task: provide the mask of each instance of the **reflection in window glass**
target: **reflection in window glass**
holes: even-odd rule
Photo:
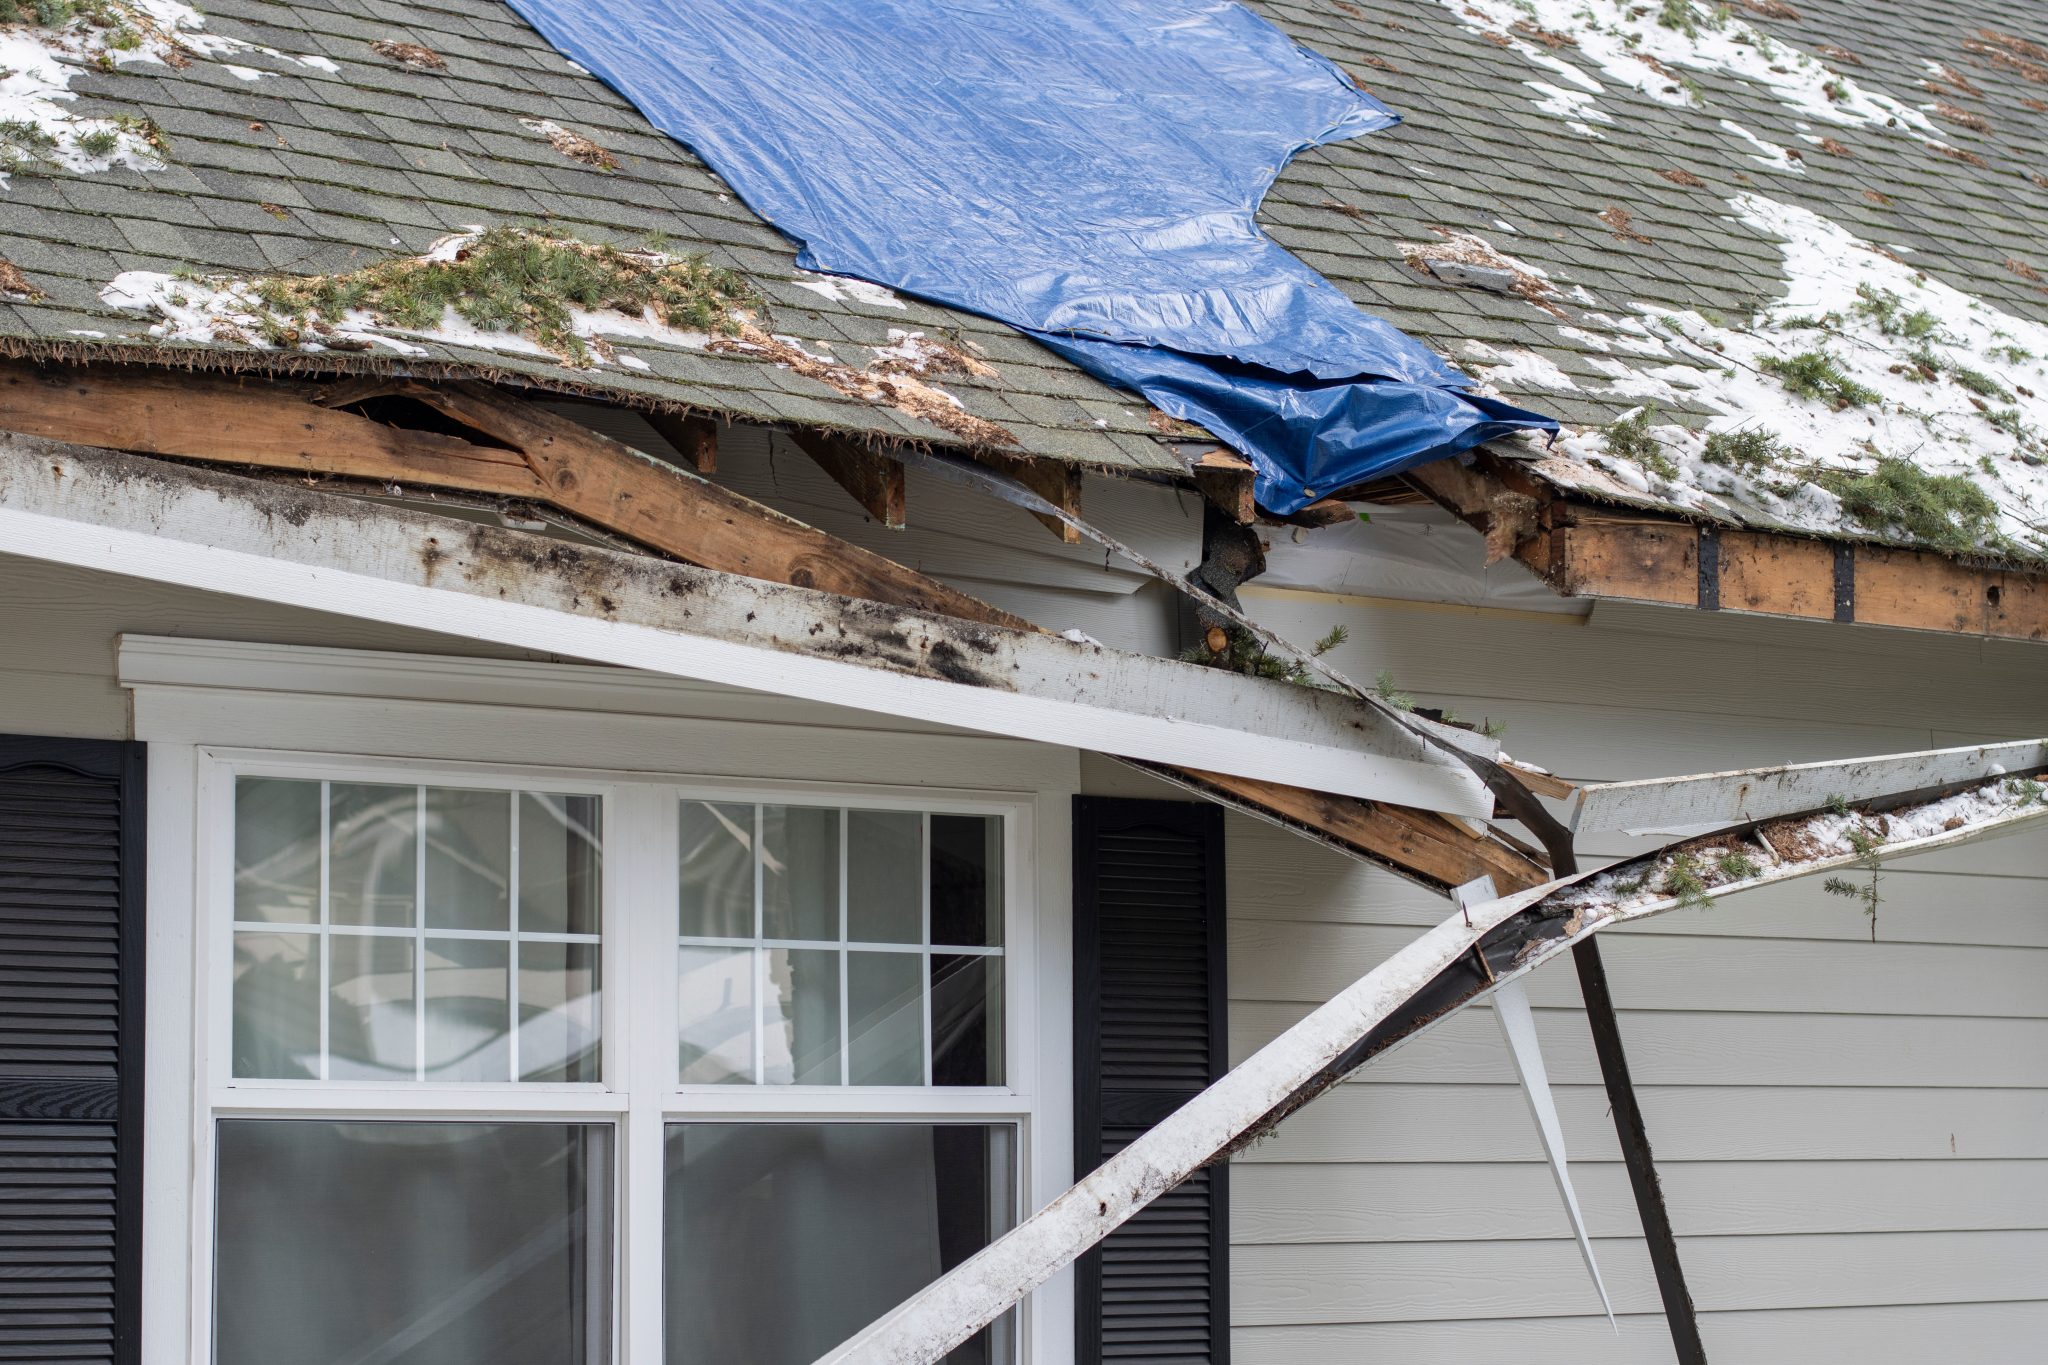
[[[1012,1227],[1015,1207],[1013,1130],[1007,1125],[880,1123],[674,1124],[667,1131],[665,1208],[667,1365],[807,1365]],[[1016,1359],[1014,1317],[1006,1317],[944,1358],[952,1365],[1008,1365]]]
[[[502,931],[509,927],[512,830],[510,793],[430,787],[426,792],[425,825],[426,922],[429,928]]]
[[[977,1086],[1002,1084],[1004,1052],[1002,958],[985,955],[932,954],[930,983],[933,1044],[933,1081],[935,1085]]]
[[[414,1080],[416,1069],[413,959],[416,940],[410,938],[335,933],[329,937],[328,1078],[400,1082]]]
[[[722,938],[752,938],[755,934],[755,809],[754,805],[687,801],[681,807],[682,933],[687,936]]]
[[[419,788],[335,782],[329,784],[329,920],[336,924],[409,928],[413,923],[417,870],[416,839]]]
[[[679,955],[680,1077],[683,1084],[749,1083],[754,1079],[753,1049],[756,952],[752,947],[682,947]]]
[[[998,1086],[1003,1084],[1003,821],[993,816],[687,800],[680,812],[679,1028],[683,1084],[914,1086]],[[740,953],[755,974],[741,982]]]
[[[600,1051],[601,797],[373,783],[303,781],[243,776],[236,786],[232,1065],[235,1077],[406,1082],[599,1081]]]
[[[765,972],[764,1076],[768,1084],[836,1085],[841,1082],[839,985],[839,953],[829,950],[797,949],[770,949],[763,953]]]
[[[322,783],[266,778],[242,778],[236,788],[235,920],[242,922],[316,923],[319,919]]]
[[[387,1122],[227,1119],[219,1121],[215,1314],[215,1365],[609,1365],[612,1314],[611,1128],[557,1123]]]
[[[426,1001],[424,1072],[427,1080],[461,1082],[504,1080],[509,1074],[510,946],[508,941],[435,938],[425,940],[424,978]]]
[[[761,881],[763,933],[769,939],[836,940],[840,938],[839,851],[840,813],[836,809],[772,806],[762,807],[762,836]]]
[[[233,1074],[243,1077],[285,1079],[318,1079],[321,1065],[319,935],[299,933],[238,932],[234,935],[232,1053]]]

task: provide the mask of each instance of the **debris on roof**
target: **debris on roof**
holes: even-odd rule
[[[737,335],[716,338],[709,344],[712,351],[750,353],[830,386],[851,398],[905,412],[949,432],[974,447],[1009,447],[1017,445],[1016,436],[1001,425],[967,412],[956,396],[916,376],[928,373],[951,373],[993,378],[994,368],[952,348],[924,342],[921,336],[891,329],[891,346],[875,350],[876,359],[858,370],[831,357],[806,351],[795,337],[767,334],[751,323],[744,324]]]
[[[538,231],[477,227],[443,238],[422,256],[394,259],[337,275],[179,278],[156,271],[126,271],[106,286],[101,298],[113,306],[149,310],[162,318],[150,334],[175,341],[221,341],[264,348],[355,351],[377,346],[403,354],[420,355],[421,349],[392,335],[440,339],[557,358],[576,367],[610,360],[632,367],[634,358],[618,356],[609,337],[703,350],[715,336],[739,336],[752,289],[740,276],[702,261],[647,250],[629,251]]]
[[[616,156],[591,139],[547,119],[521,118],[521,125],[547,139],[553,147],[567,157],[606,172],[617,171],[619,163]]]
[[[439,54],[419,43],[379,38],[368,45],[374,53],[394,63],[417,71],[432,72],[446,71],[447,63]]]
[[[1614,384],[1667,403],[1685,399],[1722,413],[1697,431],[1641,415],[1600,432],[1568,434],[1537,468],[1565,485],[1584,484],[1571,467],[1578,460],[1660,501],[1743,523],[2026,559],[2048,558],[2048,329],[1965,294],[1809,210],[1749,193],[1732,205],[1745,222],[1780,239],[1789,291],[1742,326],[1636,305],[1653,338],[1689,363],[1643,368],[1620,361]]]

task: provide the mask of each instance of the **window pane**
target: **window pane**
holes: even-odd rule
[[[216,1365],[602,1365],[609,1360],[611,1309],[611,1131],[608,1127],[549,1123],[393,1123],[239,1119],[219,1121],[215,1315]]]
[[[934,1085],[983,1086],[1003,1084],[1004,1028],[1002,961],[1001,957],[934,954],[931,959],[933,1078]]]
[[[319,1077],[319,937],[308,933],[239,933],[234,934],[232,1070],[236,1077],[303,1079]]]
[[[416,863],[417,788],[334,782],[329,786],[330,837],[329,894],[331,923],[407,927],[412,925],[417,868]]]
[[[239,920],[318,924],[321,844],[319,782],[243,777],[236,782],[235,841],[235,918]]]
[[[923,958],[919,953],[852,952],[848,957],[849,1039],[849,1080],[854,1085],[922,1085],[924,1081]]]
[[[533,1082],[591,1083],[600,1080],[601,1040],[601,992],[599,947],[594,944],[559,944],[521,940],[517,948],[520,987],[519,1080]]]
[[[831,1124],[679,1124],[668,1127],[665,1195],[666,1361],[670,1365],[807,1365],[1013,1225],[1013,1139],[1008,1126],[865,1123]],[[1015,1359],[1013,1319],[1006,1318],[945,1358],[952,1365],[1006,1365]]]
[[[387,1081],[415,1080],[414,940],[410,938],[336,933],[330,935],[329,1048],[328,1073],[330,1079],[371,1079]]]
[[[853,810],[848,812],[848,938],[857,941],[917,944],[923,941],[921,851],[923,817],[919,813]]]
[[[931,818],[931,944],[973,947],[1002,945],[1001,818],[934,814]]]
[[[425,1075],[428,1080],[458,1082],[510,1080],[510,1046],[509,943],[501,940],[438,939],[430,937],[425,942],[426,1032]]]
[[[839,810],[765,805],[763,809],[763,914],[765,938],[839,941]]]
[[[764,1039],[764,1080],[770,1084],[836,1085],[840,1083],[839,953],[833,950],[764,949],[766,975],[766,1015]]]
[[[679,949],[679,1009],[681,1084],[751,1083],[753,1076],[754,980],[754,949],[686,946]]]
[[[520,797],[519,910],[521,932],[596,934],[600,932],[601,898],[602,801],[600,797],[525,793]]]
[[[754,905],[754,863],[755,809],[752,805],[687,801],[681,807],[681,935],[697,937],[753,938],[755,934]]]
[[[504,931],[509,928],[511,848],[510,793],[428,787],[426,794],[426,885],[425,924],[431,928]]]

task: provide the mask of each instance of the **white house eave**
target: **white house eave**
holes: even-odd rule
[[[1037,633],[1009,630],[383,506],[319,491],[28,437],[0,435],[0,553],[874,712],[1471,817],[1490,815],[1493,799],[1469,771],[1360,701],[1324,690],[1275,683]]]

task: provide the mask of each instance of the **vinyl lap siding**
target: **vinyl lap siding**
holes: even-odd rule
[[[1920,859],[1884,876],[1877,943],[1857,905],[1801,882],[1604,938],[1621,1020],[1711,1359],[1752,1365],[1850,1359],[1861,1365],[2033,1365],[2048,1328],[2048,834],[2033,834]],[[1509,1357],[1529,1365],[1665,1364],[1672,1356],[1569,963],[1538,971],[1531,992],[1583,1203],[1622,1329],[1610,1331],[1579,1260],[1496,1027],[1478,1010],[1454,1017],[1299,1114],[1233,1167],[1233,1342],[1239,1365],[1306,1365],[1376,1359],[1426,1365]],[[1296,637],[1346,621],[1358,648],[1432,703],[1448,698],[1462,714],[1508,719],[1510,748],[1540,762],[1587,754],[1597,775],[1623,777],[1960,742],[2048,729],[2048,659],[2000,649],[1991,668],[1972,643],[1864,633],[1763,631],[1712,621],[1692,640],[1674,632],[1691,614],[1652,617],[1667,633],[1292,604]],[[1249,820],[1228,826],[1232,1060],[1241,1058],[1445,913],[1444,902]],[[1624,692],[1650,655],[1671,686]],[[1611,857],[1637,845],[1625,836],[1589,836],[1585,851]],[[1514,665],[1476,671],[1482,653]],[[1825,692],[1787,680],[1833,679]]]

